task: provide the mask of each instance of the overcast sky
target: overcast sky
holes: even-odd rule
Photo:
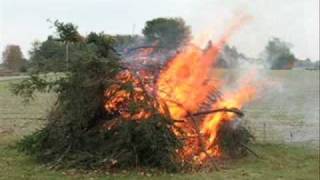
[[[103,31],[106,33],[117,34],[140,33],[146,21],[158,17],[174,17],[178,16],[184,18],[188,24],[192,26],[193,33],[196,34],[201,32],[206,29],[212,29],[212,38],[218,36],[223,30],[227,23],[236,12],[244,12],[252,15],[254,19],[236,33],[231,40],[230,44],[234,45],[242,52],[252,57],[256,57],[264,48],[268,40],[272,37],[278,37],[293,44],[293,51],[297,57],[303,59],[308,57],[314,60],[319,60],[319,0],[200,0],[108,0],[0,0],[0,47],[1,53],[7,44],[15,44],[20,45],[25,55],[31,47],[31,43],[36,40],[43,40],[54,31],[48,27],[51,25],[45,20],[49,18],[52,20],[58,19],[66,22],[72,22],[79,26],[80,33],[85,34],[91,31]]]

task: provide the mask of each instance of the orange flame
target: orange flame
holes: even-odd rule
[[[251,18],[247,16],[242,16],[236,21],[234,21],[224,34],[221,39],[206,50],[202,50],[194,45],[190,44],[167,64],[167,68],[161,72],[157,84],[157,95],[159,100],[165,103],[168,108],[170,114],[173,119],[182,120],[190,113],[196,112],[211,93],[224,86],[223,82],[217,78],[218,74],[212,70],[212,68],[220,54],[220,51],[231,36],[240,26]],[[220,112],[215,114],[209,114],[200,121],[199,130],[202,136],[207,138],[202,140],[205,146],[206,153],[212,156],[219,156],[220,154],[219,147],[213,147],[219,123],[224,120],[233,120],[235,115],[230,112]],[[256,92],[255,88],[249,85],[250,80],[249,78],[242,84],[246,85],[233,92],[226,92],[224,95],[224,99],[214,103],[211,107],[212,109],[223,108],[242,108],[243,105],[252,99]],[[182,155],[187,158],[191,158],[200,160],[200,162],[208,156],[197,149],[201,139],[191,141],[186,142],[182,150],[180,150]],[[184,123],[183,125],[179,124],[179,127],[187,129],[190,124]],[[189,136],[195,135],[195,132],[188,132]],[[195,156],[198,150],[198,156]],[[180,135],[177,131],[176,135]]]
[[[228,112],[221,112],[206,115],[199,120],[198,119],[190,121],[187,116],[200,110],[203,103],[207,100],[211,93],[216,92],[223,89],[226,85],[221,79],[218,72],[213,71],[213,67],[220,54],[221,50],[234,32],[251,18],[247,16],[240,16],[240,18],[233,22],[217,42],[204,50],[191,43],[170,60],[165,69],[161,71],[156,84],[156,89],[152,86],[143,87],[140,83],[145,79],[138,79],[129,72],[125,71],[116,76],[116,80],[123,83],[132,82],[134,91],[128,91],[116,83],[106,91],[107,100],[105,106],[106,110],[110,112],[118,112],[123,118],[136,120],[147,119],[151,114],[147,107],[133,108],[138,110],[130,113],[130,103],[140,102],[145,100],[144,91],[149,89],[156,92],[157,100],[165,104],[165,108],[160,106],[158,111],[169,113],[172,118],[176,120],[182,120],[183,123],[175,123],[175,125],[183,130],[189,138],[184,143],[184,148],[177,150],[185,160],[191,160],[201,163],[206,160],[209,156],[221,156],[220,150],[215,143],[216,136],[219,129],[220,122],[227,121],[232,121],[236,118],[235,114]],[[209,109],[230,108],[236,108],[240,109],[254,98],[257,93],[256,89],[251,83],[254,79],[255,73],[250,72],[245,78],[241,79],[240,87],[234,91],[223,91],[223,99],[217,99],[210,105]],[[147,49],[140,52],[139,56],[148,56],[154,49]],[[172,129],[178,137],[183,135],[177,129]],[[140,75],[146,74],[141,70]],[[148,80],[148,75],[145,75]],[[152,104],[147,105],[152,106]]]
[[[242,87],[241,87],[235,91],[229,92],[225,92],[224,95],[224,99],[212,105],[211,109],[224,108],[236,108],[241,109],[244,105],[253,100],[256,95],[257,91],[255,87],[249,84],[242,84]],[[204,119],[202,124],[201,125],[201,133],[205,134],[206,137],[208,137],[208,141],[206,141],[206,147],[208,148],[213,147],[213,146],[216,136],[218,129],[219,123],[224,120],[224,121],[228,121],[233,120],[236,118],[234,113],[228,112],[217,112],[219,113],[207,115]],[[211,155],[218,155],[218,147],[215,147],[215,152]]]
[[[148,110],[149,102],[141,103],[146,101],[146,96],[145,92],[147,87],[142,87],[141,80],[138,80],[131,72],[127,71],[123,71],[117,75],[115,80],[119,82],[112,85],[105,91],[105,95],[106,99],[105,108],[107,111],[112,113],[115,112],[119,113],[124,119],[136,120],[140,120],[147,119],[152,114],[146,110]]]

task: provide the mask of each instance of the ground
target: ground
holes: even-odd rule
[[[151,176],[155,179],[302,179],[319,179],[319,71],[300,71],[277,71],[267,72],[268,78],[276,82],[273,89],[268,91],[264,96],[259,98],[252,104],[245,108],[246,114],[246,121],[251,128],[253,132],[257,137],[257,142],[250,147],[262,157],[258,159],[253,156],[227,163],[226,167],[219,172],[201,172],[189,174],[159,174]],[[103,172],[84,172],[73,170],[63,170],[55,171],[35,162],[32,158],[17,151],[14,146],[17,141],[23,136],[32,132],[41,127],[44,123],[42,119],[54,100],[54,96],[50,94],[43,94],[38,96],[34,101],[27,105],[23,104],[20,98],[10,95],[9,88],[9,84],[18,80],[10,79],[0,79],[0,180],[5,179],[145,179],[149,177],[149,173],[142,175],[141,172],[133,171],[114,174],[107,174]]]

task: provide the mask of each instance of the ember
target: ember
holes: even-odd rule
[[[150,108],[148,108],[153,106],[150,101],[147,101],[147,90],[151,91],[151,87],[147,86],[148,79],[148,75],[143,78],[138,79],[138,76],[134,76],[130,71],[126,70],[119,73],[116,77],[117,83],[114,84],[106,90],[105,95],[107,97],[105,107],[108,112],[116,112],[120,114],[124,119],[140,120],[148,118],[150,115]],[[140,83],[144,83],[143,85]]]

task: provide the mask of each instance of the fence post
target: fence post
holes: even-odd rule
[[[266,124],[264,121],[263,126],[263,142],[266,143]]]

